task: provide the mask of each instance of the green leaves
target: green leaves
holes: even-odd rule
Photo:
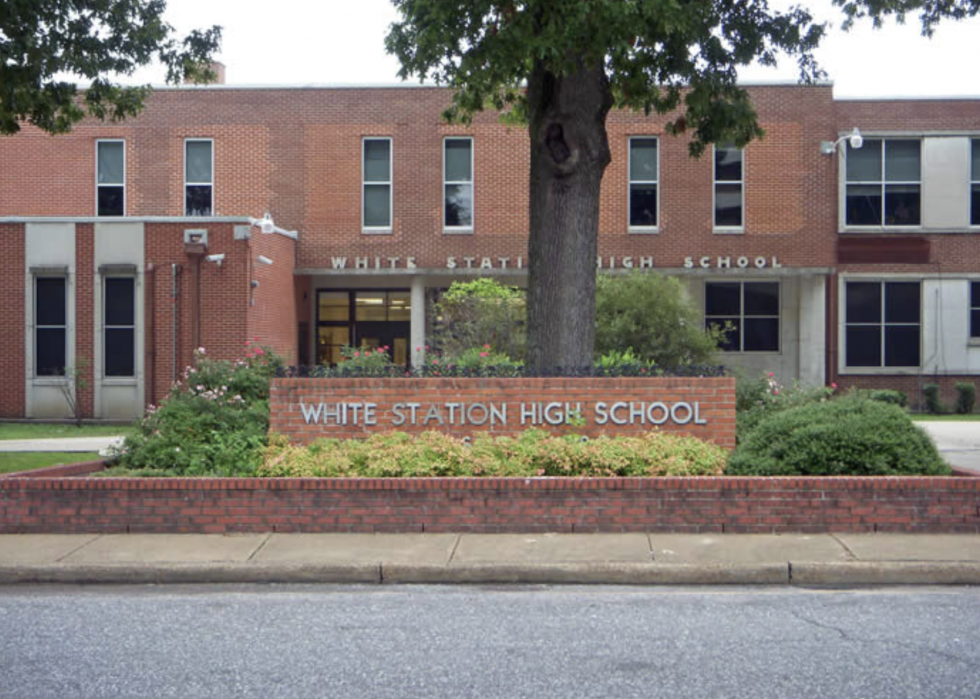
[[[16,134],[25,121],[51,133],[65,133],[88,114],[101,119],[118,120],[138,114],[149,91],[148,86],[121,87],[112,79],[113,74],[130,75],[137,68],[149,64],[155,56],[166,66],[168,83],[215,77],[208,67],[211,56],[219,48],[221,29],[216,26],[204,31],[194,31],[181,40],[175,39],[173,28],[162,19],[166,4],[163,0],[5,0],[0,5],[0,134]],[[74,77],[89,81],[91,85],[80,98]]]

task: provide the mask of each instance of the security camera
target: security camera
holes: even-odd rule
[[[267,265],[273,265],[273,260],[263,255],[257,255],[257,261],[262,264]]]
[[[212,255],[207,255],[205,259],[210,262],[214,262],[220,267],[226,256],[225,254],[210,254]]]

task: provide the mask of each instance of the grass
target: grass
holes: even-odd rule
[[[133,428],[131,424],[119,425],[84,425],[80,427],[73,424],[59,423],[0,423],[0,440],[38,439],[127,435],[132,432]]]
[[[980,422],[980,413],[960,414],[940,414],[918,413],[913,413],[909,415],[913,421],[928,422],[936,421],[951,422],[959,422],[963,421],[976,422]]]
[[[8,473],[60,465],[77,463],[96,460],[100,458],[97,453],[83,452],[7,452],[0,454],[0,473]]]

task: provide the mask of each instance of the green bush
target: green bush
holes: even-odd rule
[[[946,412],[945,408],[940,398],[940,386],[936,384],[928,384],[923,387],[923,392],[925,399],[926,408],[929,413],[936,414],[941,414]]]
[[[947,475],[951,472],[926,434],[917,428],[906,413],[898,406],[856,397],[844,397],[829,401],[812,403],[770,415],[752,430],[731,456],[726,471],[728,475],[788,476],[793,475]]]
[[[903,391],[888,389],[870,390],[868,397],[872,400],[897,405],[903,408],[907,406],[907,396]]]
[[[470,350],[490,345],[499,354],[518,362],[524,358],[526,350],[526,305],[523,291],[515,287],[502,285],[492,279],[479,278],[465,282],[454,282],[434,305],[434,317],[438,319],[430,338],[431,347],[439,352],[444,357],[460,357]]]
[[[809,404],[828,400],[834,393],[837,387],[812,386],[796,381],[787,387],[779,383],[771,371],[756,379],[736,378],[736,442],[741,443],[764,420],[775,413]]]
[[[640,437],[598,438],[586,441],[575,435],[552,436],[541,430],[529,429],[517,437],[477,436],[471,446],[461,440],[436,432],[427,432],[415,437],[402,433],[375,435],[365,440],[320,439],[307,447],[290,445],[284,437],[272,437],[259,476],[353,477],[544,476],[651,476],[720,475],[724,467],[725,451],[718,446],[695,438],[675,436],[654,431]]]
[[[954,385],[957,392],[956,412],[960,414],[969,414],[973,412],[976,399],[976,387],[973,383],[961,382]]]
[[[719,330],[705,330],[702,315],[687,296],[680,282],[675,278],[658,274],[637,272],[627,275],[598,275],[596,291],[596,329],[595,350],[598,357],[613,351],[632,350],[640,360],[655,362],[658,366],[670,368],[694,364],[710,364],[714,359],[722,334]]]
[[[182,381],[178,382],[158,407],[150,406],[135,433],[127,437],[118,455],[119,466],[127,471],[167,472],[173,475],[252,475],[262,461],[262,448],[266,445],[269,420],[269,381],[281,363],[278,357],[264,349],[256,347],[248,351],[245,358],[236,362],[209,359],[203,347],[195,352],[195,365],[185,370]]]

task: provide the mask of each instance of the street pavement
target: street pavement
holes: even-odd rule
[[[416,583],[685,584],[716,585],[735,584],[824,586],[938,584],[980,584],[980,535],[873,534],[751,535],[723,534],[266,534],[229,535],[211,534],[0,534],[0,583]]]
[[[980,422],[957,421],[923,421],[915,423],[922,428],[931,436],[944,459],[952,466],[970,470],[980,474]]]
[[[0,699],[133,699],[137,697],[177,697],[184,699],[295,699],[331,697],[365,699],[569,699],[955,699],[980,697],[980,588],[821,590],[793,588],[683,588],[544,586],[413,586],[277,585],[145,586],[0,586]]]

